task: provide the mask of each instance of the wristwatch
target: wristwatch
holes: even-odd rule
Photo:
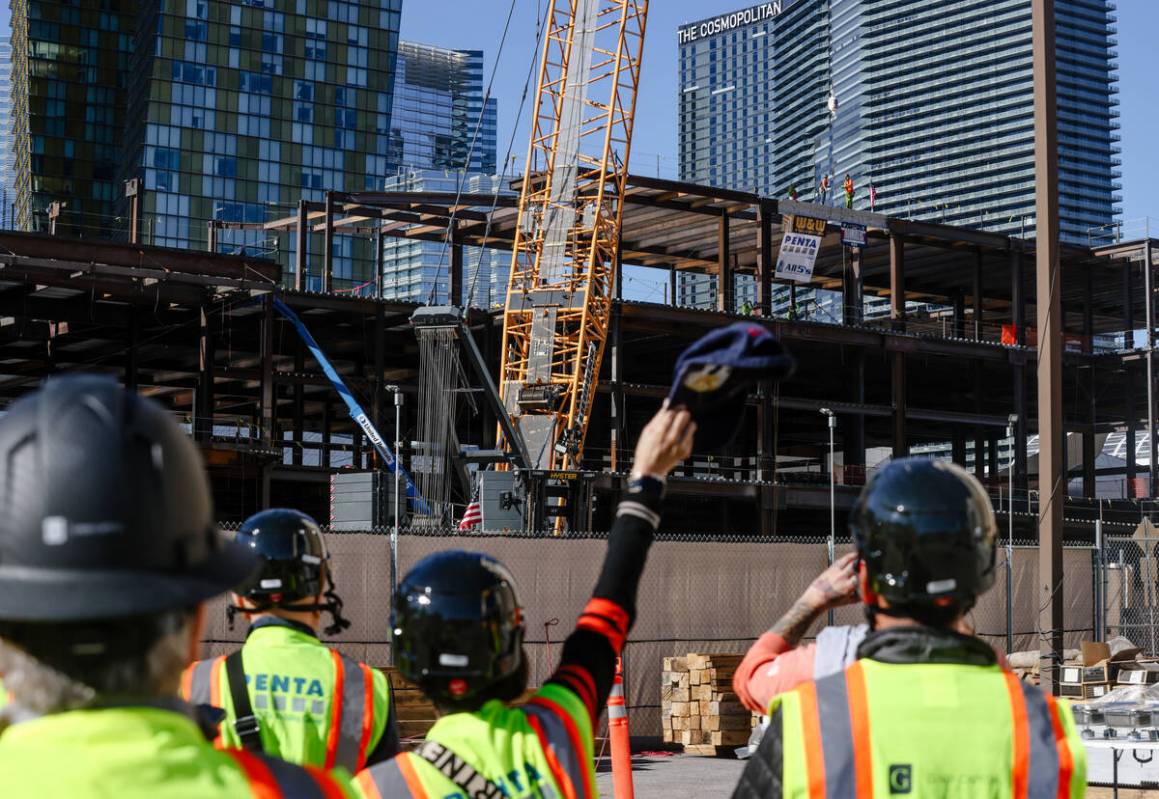
[[[628,493],[633,494],[642,494],[660,498],[664,496],[666,489],[666,477],[649,474],[638,474],[634,473],[629,477],[628,486]]]

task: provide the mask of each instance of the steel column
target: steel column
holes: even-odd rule
[[[382,299],[384,294],[384,287],[385,281],[384,277],[385,257],[384,247],[385,241],[384,234],[380,226],[375,235],[375,244],[376,248],[375,257],[375,298]]]
[[[322,468],[330,468],[330,462],[332,431],[332,409],[331,405],[330,392],[325,392],[322,402],[322,410],[320,452],[320,459],[319,463]]]
[[[849,267],[843,275],[842,289],[843,301],[842,306],[843,314],[842,323],[846,325],[859,325],[863,322],[864,294],[864,285],[862,269],[862,252],[860,247],[852,248]]]
[[[303,459],[304,425],[305,386],[300,380],[296,380],[293,389],[293,432],[292,461],[293,465],[302,465]],[[294,371],[296,375],[301,375],[305,370],[305,344],[299,340],[294,352]]]
[[[677,271],[673,265],[668,271],[668,298],[670,307],[678,307],[677,296]]]
[[[464,285],[463,262],[464,248],[458,233],[456,224],[456,230],[452,233],[450,266],[449,304],[458,307],[464,307]]]
[[[965,310],[965,295],[961,290],[957,290],[953,293],[952,320],[952,336],[959,338],[965,338],[966,333]]]
[[[891,394],[893,407],[892,424],[892,450],[894,458],[908,456],[908,447],[906,435],[906,410],[907,402],[906,361],[905,352],[892,352],[891,357]]]
[[[273,355],[275,318],[271,293],[263,299],[263,313],[261,325],[261,353],[260,410],[261,432],[261,443],[266,446],[272,446],[274,441],[275,405]]]
[[[298,204],[296,232],[296,242],[294,287],[295,291],[303,291],[307,286],[308,273],[309,239],[310,235],[307,204],[305,200],[300,200]]]
[[[1026,313],[1025,280],[1023,254],[1021,248],[1024,243],[1020,240],[1016,245],[1012,242],[1010,256],[1012,307],[1011,311],[1012,322],[1015,327],[1015,339],[1017,344],[1021,346],[1026,344],[1026,325],[1025,321]]]
[[[984,256],[980,249],[976,254],[972,291],[973,319],[973,339],[981,341],[983,336],[984,309],[983,305],[984,291]]]
[[[735,290],[731,256],[730,225],[729,214],[727,210],[722,210],[718,226],[718,265],[717,306],[718,310],[727,313],[735,312],[734,292]]]
[[[323,269],[321,291],[326,294],[332,291],[333,269],[334,219],[335,205],[333,191],[327,191],[325,197],[324,239],[323,248]]]
[[[1144,283],[1146,338],[1146,348],[1145,357],[1148,449],[1152,454],[1149,460],[1149,497],[1156,497],[1157,475],[1156,442],[1154,388],[1154,352],[1156,343],[1155,336],[1153,270],[1151,243],[1149,239],[1144,245],[1144,263],[1143,267]]]
[[[904,332],[906,327],[905,277],[904,272],[904,240],[897,233],[890,233],[890,290],[891,294],[890,307],[891,326],[894,331]]]
[[[1054,0],[1032,0],[1032,25],[1035,123],[1036,291],[1038,347],[1038,400],[1040,509],[1038,522],[1039,540],[1038,595],[1041,669],[1041,685],[1045,691],[1057,693],[1056,669],[1062,661],[1064,618],[1063,568],[1062,563],[1063,515],[1067,484],[1063,443],[1062,385],[1062,317],[1060,281],[1057,100]]]
[[[622,331],[622,304],[616,300],[611,309],[609,342],[610,348],[610,425],[610,467],[613,472],[618,471],[620,465],[619,450],[624,430],[624,419],[625,415],[622,367],[623,348]]]
[[[758,205],[758,253],[757,276],[757,307],[761,315],[772,316],[772,302],[773,277],[775,270],[775,260],[773,256],[773,234],[772,229],[773,217],[776,213],[776,204],[769,200],[761,199]]]
[[[214,337],[212,329],[212,318],[209,310],[203,304],[199,309],[199,368],[194,415],[193,433],[196,440],[207,441],[212,437],[214,408]]]
[[[1126,259],[1123,263],[1122,299],[1124,349],[1134,349],[1134,331],[1135,327],[1134,312],[1135,299],[1133,295],[1133,269],[1131,261]]]
[[[1134,370],[1130,362],[1123,362],[1121,381],[1123,388],[1125,427],[1125,474],[1127,482],[1127,497],[1135,497],[1137,492],[1135,491],[1137,472],[1136,450],[1138,419],[1135,400],[1135,379]]]

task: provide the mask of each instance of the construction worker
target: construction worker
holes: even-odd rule
[[[220,706],[226,713],[216,743],[220,746],[266,752],[292,762],[329,769],[340,766],[352,772],[394,756],[399,750],[398,728],[389,683],[384,674],[322,645],[318,637],[323,611],[330,614],[333,622],[324,632],[332,635],[350,626],[342,616],[342,602],[335,592],[331,565],[321,530],[312,517],[291,509],[272,509],[250,516],[238,531],[237,541],[257,553],[264,563],[259,574],[235,596],[235,603],[227,608],[231,626],[236,613],[244,614],[251,622],[244,646],[230,655],[193,663],[182,676],[183,699],[196,704]]]
[[[349,797],[349,780],[244,751],[224,752],[213,749],[195,709],[175,699],[181,672],[197,648],[206,600],[247,581],[259,564],[251,552],[222,538],[216,530],[208,482],[196,449],[168,411],[100,376],[68,376],[50,380],[41,390],[12,404],[0,420],[0,669],[13,698],[0,713],[0,796],[10,799],[106,797],[164,799],[183,797]]]
[[[544,686],[521,708],[506,706],[526,691],[529,659],[523,649],[524,622],[511,573],[500,562],[480,552],[444,551],[424,558],[404,577],[395,595],[394,643],[400,671],[434,701],[441,716],[418,749],[359,773],[355,782],[368,799],[396,799],[400,797],[485,797],[489,799],[555,796],[596,798],[592,733],[613,685],[616,662],[635,615],[637,589],[660,514],[667,474],[690,453],[696,426],[687,410],[664,408],[648,423],[639,439],[627,494],[618,507],[603,566],[592,596],[563,647],[560,664]]]
[[[842,672],[800,686],[771,700],[769,728],[732,796],[740,798],[854,796],[866,799],[899,795],[972,797],[1083,796],[1086,783],[1085,753],[1069,708],[1001,667],[993,649],[978,639],[953,628],[995,580],[997,530],[990,502],[976,478],[949,462],[906,457],[892,462],[869,481],[850,520],[860,562],[857,573],[871,631],[857,649],[860,659]]]

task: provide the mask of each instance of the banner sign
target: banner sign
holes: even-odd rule
[[[850,247],[864,247],[867,242],[867,230],[865,226],[852,223],[842,223],[842,245]]]
[[[803,282],[811,281],[814,266],[821,242],[821,236],[797,233],[790,231],[784,233],[775,272],[777,278]]]
[[[820,237],[824,236],[826,227],[826,219],[798,215],[791,216],[791,223],[788,227],[791,232],[801,234],[816,236]]]

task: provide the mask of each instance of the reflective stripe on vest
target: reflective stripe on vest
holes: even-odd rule
[[[565,799],[576,799],[595,796],[594,786],[589,785],[590,779],[584,760],[584,748],[572,721],[565,711],[554,703],[540,696],[520,708],[539,738],[552,773]]]
[[[369,769],[361,771],[354,780],[367,799],[404,799],[409,796],[415,799],[428,799],[428,795],[414,769],[410,753],[403,753],[390,760],[377,764]]]
[[[243,750],[226,750],[225,754],[229,755],[245,773],[255,799],[341,799],[344,795],[340,788],[321,772],[310,770],[273,758],[265,758]]]
[[[809,799],[870,799],[874,796],[872,736],[868,705],[868,687],[864,669],[859,661],[843,673],[803,686],[799,691],[808,773]],[[1015,675],[1004,671],[1012,718],[1012,749],[1011,792],[1014,799],[1052,799],[1069,795],[1070,775],[1073,768],[1069,746],[1055,704],[1033,687],[1020,681]]]
[[[185,698],[189,703],[212,705],[216,707],[222,707],[220,692],[220,677],[218,673],[218,668],[224,661],[224,656],[195,662],[186,672],[186,683],[184,687]]]
[[[343,766],[352,773],[358,772],[364,767],[374,723],[373,679],[370,668],[331,649],[335,670],[334,690],[331,700],[331,715],[327,741],[326,769]]]

